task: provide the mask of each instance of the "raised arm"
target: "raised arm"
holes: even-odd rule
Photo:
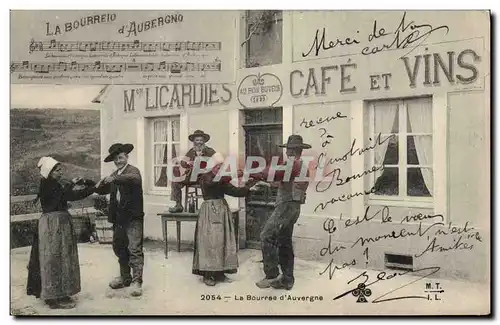
[[[74,189],[75,184],[68,182],[64,184],[63,185],[63,199],[67,201],[77,201],[87,197],[95,192],[95,182],[88,180],[86,180],[85,184],[85,188],[81,189]]]
[[[224,185],[223,183],[224,189],[224,193],[230,196],[237,197],[244,197],[248,195],[250,191],[249,192],[249,187],[245,186],[246,187],[237,187],[233,185],[230,183],[225,183]]]
[[[102,195],[105,195],[110,194],[111,191],[111,187],[109,183],[105,184],[102,181],[99,186],[95,188],[95,193]]]
[[[194,149],[192,148],[190,149],[189,149],[185,156],[187,158],[189,158],[189,162],[193,162],[195,155]],[[191,167],[190,166],[187,161],[181,160],[180,159],[180,164],[183,168],[187,169]]]
[[[267,180],[272,170],[272,166],[267,166],[261,173],[255,174],[251,174],[250,177],[258,178],[259,179],[265,181],[273,182],[278,181],[283,181],[285,177],[287,170],[277,170],[274,172],[274,176],[271,180]],[[294,179],[300,175],[302,166],[302,161],[298,160],[294,160],[290,177],[290,179]],[[276,167],[284,168],[287,164],[279,163]]]
[[[116,184],[123,185],[141,185],[142,181],[140,173],[138,169],[134,167],[135,168],[130,168],[127,172],[120,175],[115,175],[114,177],[114,181]]]

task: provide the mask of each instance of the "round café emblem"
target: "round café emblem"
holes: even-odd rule
[[[259,74],[255,75],[247,75],[241,82],[237,91],[237,96],[238,100],[243,107],[248,108],[271,107],[279,101],[282,95],[283,91],[282,83],[276,75],[269,73]]]

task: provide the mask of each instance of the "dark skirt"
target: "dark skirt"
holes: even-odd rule
[[[27,293],[43,299],[56,299],[71,296],[81,291],[79,259],[78,255],[76,238],[74,234],[72,219],[68,211],[57,211],[59,212],[44,213],[40,218],[38,226],[38,240],[33,243],[30,259],[29,267]]]
[[[27,291],[27,295],[32,295],[37,297],[35,298],[40,298],[41,292],[41,279],[40,270],[39,249],[38,226],[38,220],[36,226],[36,231],[34,232],[31,251],[28,267]]]
[[[224,198],[214,200],[206,200],[201,205],[195,231],[194,249],[192,273],[198,275],[210,276],[220,272],[227,273],[236,273],[238,266],[238,259],[234,225],[231,216],[230,208]]]

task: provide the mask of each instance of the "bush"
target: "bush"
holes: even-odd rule
[[[39,201],[35,203],[32,202],[34,201],[27,201],[23,202],[19,202],[11,203],[10,206],[10,215],[20,215],[25,214],[38,213],[42,211],[41,208]]]
[[[33,242],[34,235],[38,230],[38,222],[37,218],[32,220],[28,220],[19,222],[11,222],[10,227],[10,241],[11,249],[19,247],[31,246]]]
[[[108,215],[108,201],[106,197],[107,196],[99,195],[101,196],[96,196],[94,199],[94,208],[98,211],[102,213],[104,215]]]

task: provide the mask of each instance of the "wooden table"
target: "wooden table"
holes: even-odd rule
[[[174,213],[167,212],[163,213],[158,214],[161,218],[163,237],[165,244],[165,248],[164,250],[165,254],[165,258],[168,258],[168,246],[167,225],[168,221],[176,221],[177,238],[176,236],[177,247],[177,251],[180,252],[181,232],[181,222],[186,221],[196,222],[198,218],[198,213],[194,213],[186,212]],[[231,213],[233,218],[235,231],[237,250],[239,249],[239,209],[231,209]]]

